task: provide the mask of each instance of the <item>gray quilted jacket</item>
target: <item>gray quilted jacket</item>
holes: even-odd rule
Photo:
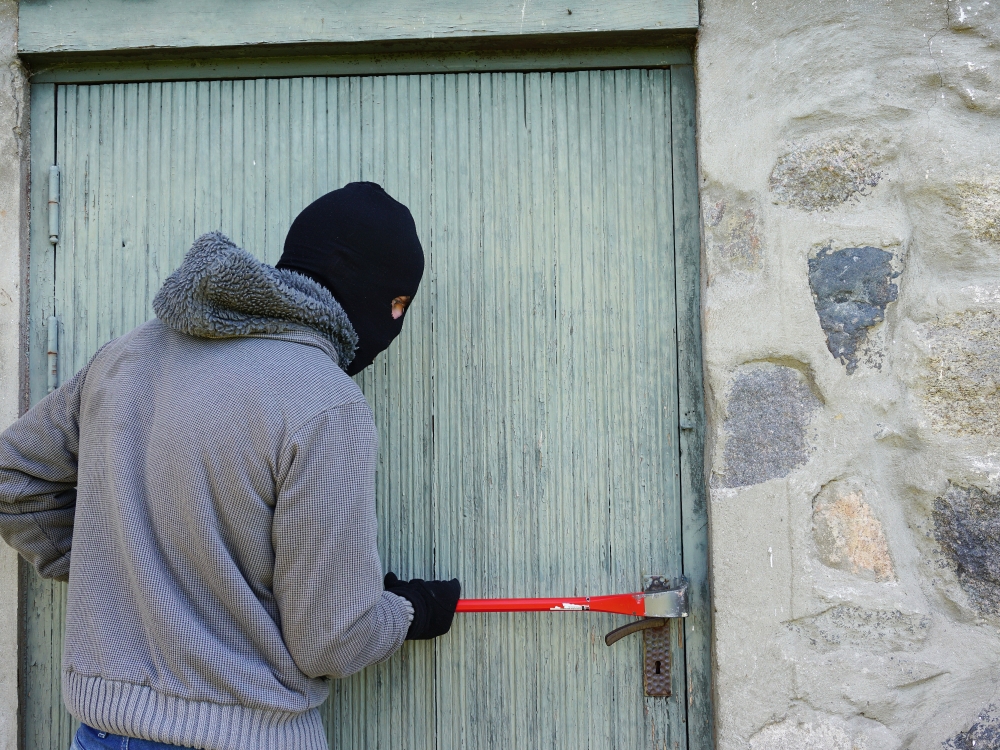
[[[327,747],[317,707],[328,696],[327,676],[346,676],[389,656],[401,646],[409,625],[408,602],[384,591],[376,538],[374,484],[377,438],[371,411],[358,387],[337,364],[351,358],[357,339],[342,309],[323,287],[300,275],[261,264],[221,234],[201,237],[153,301],[158,318],[103,346],[86,367],[0,435],[0,534],[45,576],[69,580],[63,694],[70,713],[98,730],[208,750],[319,750]]]

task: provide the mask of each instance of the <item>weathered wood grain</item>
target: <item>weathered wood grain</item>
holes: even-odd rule
[[[75,723],[62,706],[60,680],[63,622],[65,616],[66,584],[41,579],[30,566],[21,561],[20,586],[22,629],[20,687],[20,721],[21,747],[68,747]],[[49,318],[55,311],[54,289],[55,251],[49,241],[48,222],[48,189],[49,167],[56,162],[56,145],[53,126],[56,108],[56,87],[51,85],[32,86],[31,99],[31,198],[29,278],[29,394],[32,405],[47,394],[47,351]],[[65,230],[65,213],[61,229]]]
[[[32,354],[29,360],[29,390],[31,404],[35,403],[47,394],[47,326],[54,309],[54,247],[49,243],[48,222],[48,179],[50,166],[56,163],[53,126],[55,110],[55,85],[38,85],[32,87],[30,103],[31,109],[31,159],[29,289],[29,350]]]
[[[31,81],[37,83],[75,83],[233,79],[309,76],[523,71],[600,69],[665,67],[693,62],[688,46],[650,45],[633,46],[461,51],[432,50],[385,53],[277,56],[261,58],[213,56],[193,59],[67,61],[50,59],[36,60],[31,67]]]
[[[677,290],[678,348],[678,390],[681,431],[681,483],[684,571],[691,583],[690,597],[691,613],[684,623],[688,702],[688,741],[690,750],[709,750],[714,747],[713,718],[711,702],[711,664],[712,630],[708,545],[709,537],[704,456],[704,392],[701,341],[701,243],[695,127],[695,79],[692,65],[672,67],[672,140],[675,219],[674,224]]]
[[[158,0],[149,3],[132,0],[24,0],[20,3],[18,45],[22,54],[226,47],[285,44],[348,43],[420,39],[457,39],[475,37],[569,34],[616,31],[690,29],[698,27],[697,0],[633,0],[627,3],[596,2],[592,0],[476,0],[459,4],[444,1],[415,3],[411,0],[381,0],[377,2],[324,2],[320,0]]]

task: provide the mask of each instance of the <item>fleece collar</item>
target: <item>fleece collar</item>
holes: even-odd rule
[[[176,330],[190,335],[208,338],[226,338],[316,332],[331,344],[340,367],[345,369],[353,358],[357,345],[357,336],[345,312],[329,291],[320,284],[294,271],[274,268],[259,261],[220,232],[202,235],[192,246],[181,265],[165,282],[153,300],[154,313],[163,323]]]

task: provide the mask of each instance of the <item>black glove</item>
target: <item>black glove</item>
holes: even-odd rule
[[[450,629],[462,588],[457,578],[447,581],[426,581],[419,579],[400,581],[394,573],[388,572],[383,580],[385,590],[407,599],[413,607],[414,616],[406,637],[409,640],[419,640],[430,639],[446,634]]]

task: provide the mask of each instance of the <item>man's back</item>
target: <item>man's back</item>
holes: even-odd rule
[[[338,365],[337,342],[301,323],[241,326],[238,311],[175,300],[171,327],[154,320],[104,347],[84,369],[9,430],[0,446],[0,497],[23,495],[28,476],[36,502],[3,519],[41,571],[60,578],[71,560],[63,691],[68,708],[84,723],[127,735],[192,747],[326,747],[316,707],[327,695],[324,677],[349,674],[396,651],[406,635],[410,616],[404,600],[383,590],[376,544],[374,477],[377,439],[371,413],[359,389]],[[257,262],[231,245],[222,249],[222,268]],[[241,283],[216,299],[270,293],[268,286]],[[307,279],[263,266],[266,272],[313,292]],[[223,274],[209,280],[217,286],[234,283]],[[193,296],[199,295],[201,275],[188,285]],[[187,324],[200,329],[201,337],[181,332]]]

